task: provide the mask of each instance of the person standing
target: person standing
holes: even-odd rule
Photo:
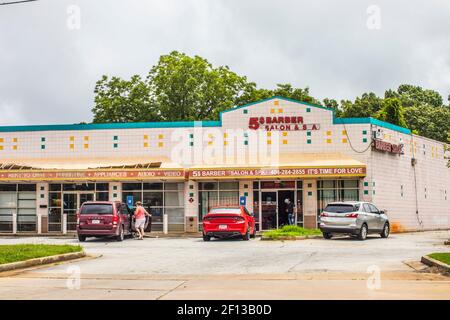
[[[286,208],[286,212],[288,217],[288,224],[290,225],[294,225],[295,223],[294,209],[294,205],[290,200],[288,197],[287,199],[285,199]]]
[[[139,235],[139,240],[143,240],[145,235],[144,231],[146,219],[147,216],[151,216],[144,207],[143,208],[142,202],[138,201],[137,203],[136,201],[136,209],[134,213],[135,219],[135,228]]]

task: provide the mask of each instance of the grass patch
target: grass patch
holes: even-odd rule
[[[0,245],[0,264],[4,264],[28,260],[31,259],[44,257],[56,255],[77,252],[83,251],[81,246],[65,245],[55,245],[33,244],[19,244],[17,245]]]
[[[428,256],[433,259],[437,260],[444,263],[448,265],[450,265],[450,253],[432,253],[434,254],[429,254]]]
[[[272,239],[277,239],[281,237],[286,237],[307,236],[315,236],[322,235],[321,231],[318,229],[306,229],[298,226],[288,225],[287,226],[283,226],[281,229],[277,229],[264,232],[263,235],[264,237]]]

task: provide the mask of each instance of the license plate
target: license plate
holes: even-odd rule
[[[91,220],[92,224],[100,224],[100,220],[92,220],[92,222]]]
[[[222,230],[226,229],[229,227],[226,225],[219,225],[219,229]]]

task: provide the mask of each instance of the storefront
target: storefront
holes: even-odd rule
[[[201,218],[214,206],[244,205],[255,214],[258,230],[277,228],[287,223],[285,200],[289,199],[296,207],[295,224],[309,228],[317,227],[321,210],[331,201],[369,201],[388,211],[394,230],[422,230],[450,228],[450,173],[446,165],[445,144],[412,134],[408,129],[370,118],[346,119],[335,118],[333,111],[322,107],[277,97],[222,112],[218,121],[188,122],[27,126],[0,127],[0,233],[43,233],[56,234],[72,232],[76,229],[76,212],[84,201],[122,201],[132,206],[139,200],[153,213],[153,230],[159,233],[167,222],[169,232],[201,232]]]

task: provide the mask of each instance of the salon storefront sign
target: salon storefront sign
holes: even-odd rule
[[[189,170],[189,178],[196,179],[218,179],[222,178],[226,179],[251,178],[265,178],[290,177],[294,178],[309,177],[333,177],[356,176],[364,177],[366,174],[366,167],[364,166],[356,167],[337,167],[305,168],[274,168],[252,169],[209,169]]]
[[[390,153],[393,154],[404,154],[404,148],[403,144],[394,144],[380,140],[376,139],[373,144],[373,150]]]
[[[185,179],[185,173],[183,169],[161,170],[80,170],[54,171],[50,170],[16,171],[0,171],[0,180],[23,181],[60,180],[69,181],[87,181],[96,180],[103,181],[124,179],[129,180],[167,179]]]
[[[319,124],[305,124],[303,117],[299,116],[262,116],[260,117],[250,117],[248,128],[254,130],[263,129],[267,131],[312,131],[321,129]]]

